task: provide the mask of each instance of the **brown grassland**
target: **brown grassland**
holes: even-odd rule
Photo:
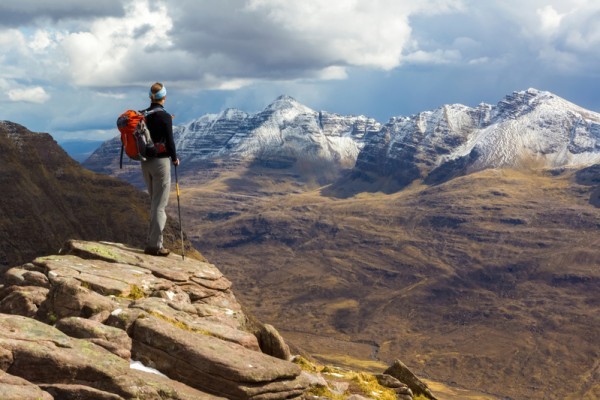
[[[201,181],[199,176],[181,179],[184,227],[193,243],[233,281],[236,294],[247,307],[263,321],[274,324],[288,340],[319,359],[375,371],[399,357],[419,375],[455,387],[473,389],[496,396],[518,399],[599,399],[600,395],[600,209],[589,203],[594,186],[578,183],[573,172],[551,173],[525,167],[519,170],[488,170],[466,175],[437,186],[413,185],[397,193],[364,192],[349,198],[336,197],[315,183],[299,182],[293,172],[256,169],[241,172],[231,171],[215,179]]]

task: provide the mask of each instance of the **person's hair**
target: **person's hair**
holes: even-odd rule
[[[163,83],[157,82],[152,85],[150,90],[152,94],[152,100],[155,100],[154,95],[162,89],[164,85],[162,84]],[[159,98],[158,100],[160,100]]]

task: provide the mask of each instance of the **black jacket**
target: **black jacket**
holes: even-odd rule
[[[173,137],[172,122],[172,115],[165,111],[163,106],[157,103],[152,103],[150,107],[144,111],[154,110],[158,108],[162,109],[151,114],[146,117],[146,124],[150,132],[151,137],[154,143],[163,143],[166,147],[166,152],[157,154],[156,157],[162,158],[166,157],[170,157],[174,163],[177,158],[176,150]]]

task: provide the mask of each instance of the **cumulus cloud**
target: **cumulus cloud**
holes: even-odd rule
[[[95,92],[94,94],[98,96],[107,98],[111,99],[122,100],[126,98],[127,97],[126,93],[103,92]]]
[[[470,59],[468,62],[469,66],[470,65],[486,64],[489,63],[491,61],[489,57],[479,57],[481,58]]]
[[[600,3],[576,13],[566,15],[564,21],[565,29],[561,31],[564,43],[568,49],[581,52],[591,52],[597,56],[599,54],[597,50],[600,45]]]
[[[538,54],[541,60],[550,63],[555,63],[557,69],[563,72],[579,73],[586,70],[600,68],[600,55],[597,50],[600,44],[600,4],[596,1],[574,0],[545,6],[537,9],[536,12],[539,19],[532,35],[538,42]]]
[[[27,74],[32,72],[31,53],[27,45],[27,40],[24,34],[16,29],[9,29],[7,30],[0,30],[0,48],[2,48],[2,53],[0,53],[0,77],[7,80],[22,79],[27,79]]]
[[[35,54],[45,53],[56,48],[58,43],[61,39],[61,34],[56,32],[52,32],[48,30],[44,29],[38,29],[28,41],[28,46]]]
[[[297,45],[301,46],[301,52],[284,54],[293,60],[300,57],[304,54],[315,55],[316,66],[339,63],[343,64],[381,68],[387,70],[397,67],[401,62],[403,47],[410,38],[411,29],[408,20],[409,15],[424,9],[415,2],[410,3],[399,1],[382,1],[369,4],[349,1],[313,1],[293,2],[277,0],[251,0],[246,9],[254,15],[261,15],[277,29],[283,33],[280,45],[286,45],[286,38],[299,38]]]
[[[405,0],[305,0],[301,2],[282,0],[229,0],[225,2],[210,2],[190,0],[109,0],[99,3],[62,0],[41,3],[33,0],[21,0],[0,5],[0,22],[12,15],[30,24],[28,29],[0,29],[0,45],[4,44],[0,64],[14,79],[25,78],[18,71],[25,71],[33,79],[50,81],[58,79],[77,86],[102,88],[144,85],[153,80],[170,81],[174,86],[202,89],[237,89],[255,82],[346,79],[350,68],[364,68],[387,71],[409,64],[450,64],[481,65],[507,56],[509,52],[535,52],[540,60],[576,60],[600,45],[600,4],[593,0],[533,1],[524,3],[520,0],[485,3],[472,0],[426,0],[417,2]]]
[[[172,34],[175,43],[188,53],[197,57],[199,70],[213,71],[223,79],[235,76],[244,78],[289,80],[314,77],[325,79],[330,77],[338,79],[346,75],[345,67],[364,67],[387,70],[398,67],[403,61],[403,51],[411,36],[410,17],[418,13],[446,12],[457,11],[462,3],[458,1],[442,0],[431,0],[418,2],[393,0],[365,1],[335,0],[328,1],[310,0],[299,2],[268,0],[229,1],[229,8],[218,5],[208,5],[189,0],[177,2],[183,6],[175,9],[173,15],[176,21]]]
[[[412,58],[434,62],[445,60],[448,64],[478,66],[493,65],[511,69],[507,72],[515,75],[527,73],[532,69],[536,69],[539,75],[543,69],[549,74],[575,75],[583,72],[587,73],[600,68],[600,52],[596,51],[600,45],[600,3],[596,0],[532,0],[525,2],[521,0],[508,0],[488,2],[466,0],[464,12],[435,18],[417,18],[412,21],[413,39],[416,43],[416,49],[407,53]],[[435,55],[451,55],[441,59]]]
[[[88,31],[68,33],[60,43],[69,61],[68,72],[75,84],[83,86],[96,86],[105,87],[135,84],[149,77],[135,74],[144,68],[153,68],[159,74],[160,58],[173,56],[167,48],[172,44],[167,34],[172,27],[172,22],[164,5],[151,10],[148,3],[143,1],[130,3],[126,8],[126,16],[122,18],[114,17],[98,19],[91,24]]]
[[[34,87],[14,89],[8,91],[8,97],[10,101],[17,102],[24,102],[41,104],[44,103],[50,99],[50,95],[46,93],[45,89],[39,86]]]
[[[535,10],[540,18],[540,29],[544,32],[551,34],[555,32],[560,26],[561,21],[565,15],[557,12],[552,5],[548,5],[543,8]]]
[[[67,34],[61,44],[69,61],[69,72],[75,83],[84,86],[116,86],[142,83],[159,78],[188,85],[192,83],[201,88],[237,88],[255,81],[309,79],[345,79],[348,67],[364,67],[388,70],[398,67],[403,61],[403,50],[411,35],[409,19],[412,14],[457,11],[462,3],[456,0],[430,0],[419,2],[384,0],[373,2],[343,0],[323,2],[319,0],[307,0],[300,3],[276,0],[231,0],[226,3],[214,3],[185,0],[151,3],[143,0],[134,0],[126,5],[124,17],[110,17],[97,19],[85,30]]]

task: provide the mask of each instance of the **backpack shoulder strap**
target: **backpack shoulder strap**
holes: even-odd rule
[[[138,111],[145,117],[152,114],[153,114],[157,112],[163,111],[168,114],[171,115],[163,108],[158,108],[158,107],[150,110],[149,109]]]

